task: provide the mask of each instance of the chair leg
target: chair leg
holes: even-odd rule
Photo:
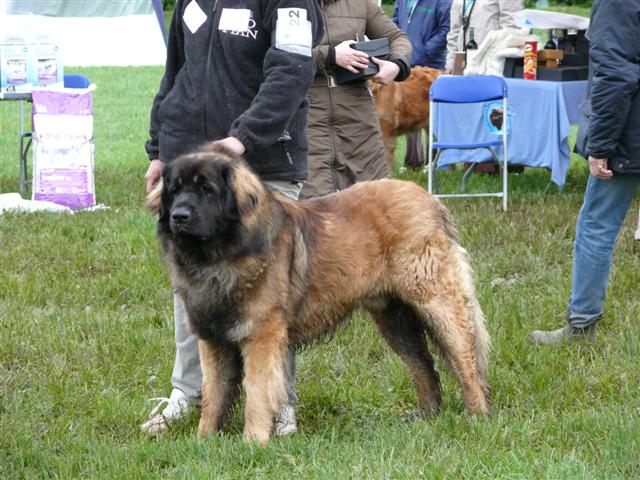
[[[438,181],[437,170],[438,162],[442,152],[442,150],[437,150],[436,153],[435,157],[433,161],[433,169],[432,174],[433,172],[433,191],[436,195],[438,192]]]
[[[22,194],[25,190],[29,191],[30,183],[28,176],[28,166],[27,155],[32,142],[31,132],[26,132],[21,135],[20,141],[20,155],[19,186],[19,193]]]
[[[461,184],[461,189],[462,193],[466,193],[466,184],[468,177],[472,174],[474,169],[475,169],[476,163],[472,162],[470,166],[466,171],[463,176]]]

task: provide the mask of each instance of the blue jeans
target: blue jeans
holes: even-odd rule
[[[592,176],[589,177],[582,208],[578,217],[574,250],[573,279],[571,296],[568,307],[568,323],[574,327],[583,328],[595,324],[602,315],[614,247],[618,233],[640,182],[640,175],[626,175],[614,174],[611,180],[600,180]]]

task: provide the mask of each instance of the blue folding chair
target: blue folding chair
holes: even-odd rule
[[[64,74],[64,88],[88,88],[92,82],[88,79],[85,75],[73,73]]]
[[[502,178],[502,191],[494,193],[456,194],[439,195],[436,191],[435,196],[444,198],[449,197],[503,197],[503,210],[507,210],[508,165],[507,146],[507,120],[508,116],[507,85],[503,78],[495,76],[444,76],[439,77],[430,89],[429,138],[428,161],[428,192],[433,194],[433,185],[437,180],[436,172],[438,161],[443,150],[450,149],[487,149],[500,167]],[[501,132],[501,139],[470,143],[455,143],[434,141],[434,113],[436,105],[440,103],[461,104],[490,102],[502,99],[503,109],[503,118]],[[467,178],[472,172],[476,164],[472,163],[463,176],[462,187],[464,192]],[[495,148],[502,146],[503,159],[501,163]],[[484,120],[478,118],[479,122]],[[434,148],[436,153],[434,158]]]

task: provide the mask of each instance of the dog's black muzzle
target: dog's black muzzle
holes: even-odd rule
[[[177,235],[182,234],[193,234],[196,232],[192,232],[193,228],[194,214],[192,209],[186,206],[176,206],[170,210],[170,225],[172,233]]]

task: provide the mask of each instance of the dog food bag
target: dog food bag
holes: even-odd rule
[[[66,206],[74,210],[95,206],[93,125],[92,104],[92,88],[84,89],[58,89],[34,88],[32,93],[34,114],[33,115],[33,200],[43,200]]]

